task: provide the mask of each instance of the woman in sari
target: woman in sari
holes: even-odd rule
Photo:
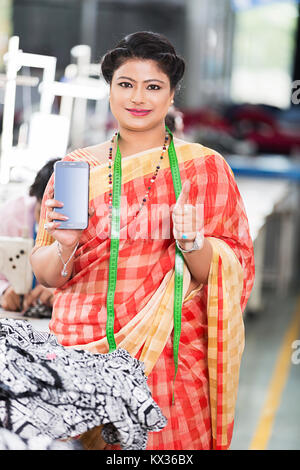
[[[40,226],[31,260],[35,274],[41,284],[56,288],[50,329],[62,345],[99,353],[109,353],[109,340],[107,331],[111,245],[113,241],[111,228],[115,220],[114,165],[117,156],[121,154],[122,180],[121,190],[118,259],[114,298],[114,337],[117,348],[123,348],[145,364],[145,372],[152,395],[169,422],[162,431],[149,434],[147,449],[165,450],[228,449],[232,436],[240,363],[244,345],[243,312],[250,294],[254,277],[253,249],[244,206],[231,170],[221,155],[204,146],[175,138],[165,125],[165,119],[185,69],[184,60],[177,55],[172,45],[163,35],[149,32],[137,32],[126,37],[102,58],[102,74],[110,86],[110,108],[118,123],[118,130],[110,141],[71,152],[63,159],[69,161],[85,160],[90,164],[90,203],[88,228],[84,230],[59,230],[63,216],[54,210],[62,203],[53,199],[53,176],[49,181],[43,199]],[[180,335],[178,351],[173,350],[175,325],[178,333],[178,319],[174,322],[175,260],[183,259]],[[180,193],[175,194],[170,151],[171,147],[176,155],[182,184]],[[66,278],[62,274],[62,268],[68,272]]]

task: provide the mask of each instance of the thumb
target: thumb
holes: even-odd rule
[[[92,207],[90,207],[88,211],[88,213],[89,217],[93,217],[93,216],[95,213],[95,209]]]
[[[177,208],[179,205],[183,205],[187,203],[189,198],[189,194],[191,186],[191,184],[190,180],[186,180],[183,185],[182,188],[181,192],[177,200],[176,204]]]

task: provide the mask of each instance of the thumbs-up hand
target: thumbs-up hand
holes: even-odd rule
[[[186,180],[182,187],[182,190],[176,202],[173,212],[172,216],[173,220],[173,234],[175,239],[184,250],[188,250],[192,248],[196,237],[196,207],[188,203],[191,184],[189,180]]]

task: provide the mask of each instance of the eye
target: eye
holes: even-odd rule
[[[149,84],[147,88],[151,90],[157,90],[161,89],[161,87],[155,84]],[[132,87],[132,84],[128,82],[122,82],[118,84],[120,86],[124,88],[128,88],[128,86]]]
[[[152,84],[148,86],[151,87],[156,87],[155,90],[159,90],[161,87],[155,84]],[[154,88],[150,88],[153,90],[154,90]]]
[[[128,85],[132,86],[131,83],[127,82],[121,82],[120,84],[119,82],[119,86],[123,87],[124,88],[128,88],[127,85]],[[124,85],[126,86],[123,86]]]

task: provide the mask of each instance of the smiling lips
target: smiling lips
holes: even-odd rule
[[[148,115],[151,111],[152,110],[148,110],[140,109],[142,110],[134,109],[127,109],[132,115],[137,116],[143,116]]]

